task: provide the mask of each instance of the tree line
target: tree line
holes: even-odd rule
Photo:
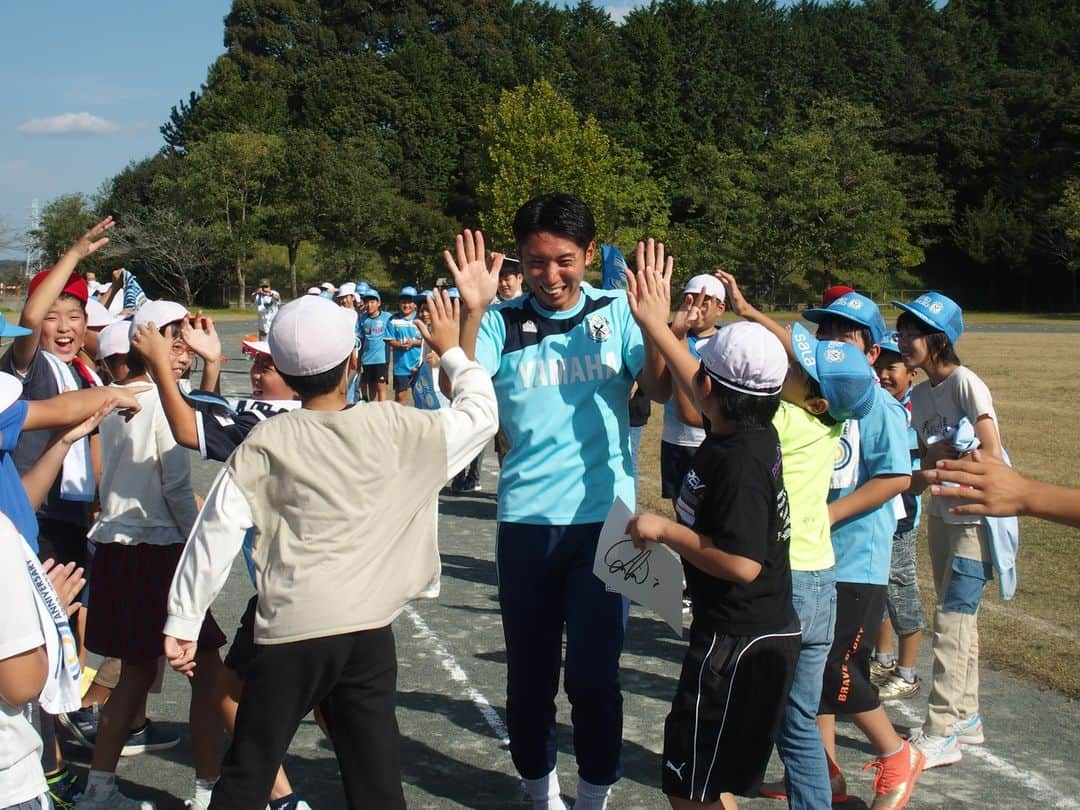
[[[512,250],[509,223],[518,204],[541,191],[573,190],[594,207],[602,239],[625,248],[645,232],[669,241],[683,276],[724,266],[764,300],[778,305],[809,301],[830,284],[845,283],[878,297],[928,286],[949,291],[970,307],[1077,309],[1080,262],[1080,82],[1080,6],[1072,0],[954,0],[939,8],[927,0],[778,4],[769,0],[654,0],[617,21],[591,1],[569,8],[531,0],[235,0],[223,23],[226,52],[210,65],[205,83],[171,109],[159,154],[127,166],[92,199],[73,195],[49,203],[36,239],[48,256],[102,210],[120,220],[114,252],[99,262],[123,262],[164,292],[186,300],[215,298],[225,288],[245,301],[247,276],[275,268],[282,287],[295,293],[318,279],[430,284],[440,273],[439,256],[462,224],[484,226],[496,248]]]

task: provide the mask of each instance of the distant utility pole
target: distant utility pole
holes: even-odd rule
[[[32,235],[27,241],[25,268],[25,276],[30,279],[42,269],[42,262],[41,253],[35,244]],[[40,226],[39,200],[34,198],[31,203],[29,225],[29,234],[37,231]]]

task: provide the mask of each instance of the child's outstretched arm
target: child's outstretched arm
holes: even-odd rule
[[[760,575],[762,564],[752,559],[720,550],[709,537],[674,521],[651,513],[644,513],[632,517],[626,528],[636,548],[644,550],[646,541],[663,543],[698,568],[714,577],[742,584],[753,582]]]
[[[27,416],[22,429],[29,430],[64,428],[80,423],[92,415],[107,402],[113,400],[113,407],[136,414],[141,407],[135,395],[149,390],[149,386],[137,386],[124,389],[108,387],[98,387],[66,392],[44,400],[31,400],[28,404]]]
[[[56,435],[36,462],[21,478],[22,485],[34,510],[38,510],[44,502],[62,466],[68,451],[74,443],[90,434],[100,423],[102,419],[116,407],[117,403],[115,399],[108,399],[97,411],[77,425]]]
[[[459,336],[460,345],[469,359],[475,359],[476,342],[484,312],[497,293],[499,275],[504,258],[502,253],[492,253],[488,258],[482,232],[466,229],[455,238],[455,254],[446,249],[442,255],[460,295],[461,313]]]
[[[131,338],[131,346],[141,354],[158,389],[162,405],[171,430],[177,443],[187,449],[200,450],[195,409],[185,399],[174,379],[170,361],[171,341],[159,332],[153,322],[137,327]]]
[[[39,343],[41,327],[51,307],[63,290],[79,262],[109,242],[104,234],[115,225],[110,215],[99,222],[79,238],[65,253],[24,304],[20,318],[20,325],[31,330],[30,334],[15,339],[12,348],[15,369],[24,374],[29,368]]]
[[[832,502],[828,506],[830,524],[834,524],[877,508],[910,488],[911,475],[895,474],[874,476],[849,494]]]
[[[762,325],[779,338],[790,359],[797,359],[791,341],[790,331],[749,303],[743,295],[733,275],[725,271],[719,269],[714,273],[724,285],[726,293],[727,307],[730,311],[742,318]]]
[[[674,256],[665,253],[665,244],[649,236],[647,240],[637,242],[635,260],[636,271],[631,282],[631,274],[626,273],[628,288],[628,302],[636,320],[641,323],[634,311],[634,307],[644,302],[643,313],[650,321],[650,327],[655,328],[661,307],[667,307],[661,319],[666,324],[671,309],[670,284],[674,263]],[[645,339],[643,367],[637,378],[638,387],[653,401],[662,403],[670,399],[672,391],[671,375],[667,367],[667,358],[654,340]],[[631,293],[632,282],[637,295]]]
[[[469,463],[482,449],[498,428],[497,404],[490,376],[476,361],[468,358],[459,345],[460,304],[443,291],[438,291],[428,302],[432,322],[429,327],[421,322],[416,324],[424,339],[441,358],[441,369],[450,385],[451,404],[449,408],[441,408],[437,412],[443,422],[447,456],[446,478],[450,478]]]

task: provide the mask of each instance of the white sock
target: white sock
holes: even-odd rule
[[[207,807],[210,802],[214,785],[216,784],[217,778],[211,779],[205,779],[195,778],[194,800]]]
[[[897,665],[896,670],[899,675],[908,683],[915,683],[917,679],[917,667],[906,667]]]
[[[602,810],[606,807],[611,788],[611,785],[595,785],[579,777],[577,788],[577,799],[574,805],[575,810]]]
[[[891,668],[896,664],[896,657],[895,653],[875,653],[876,660],[882,667]]]
[[[87,781],[87,793],[91,795],[106,795],[110,794],[115,786],[116,777],[114,772],[91,769],[88,774]]]
[[[534,810],[568,810],[563,802],[560,795],[561,791],[557,774],[554,770],[545,776],[535,779],[523,779],[522,783],[526,793],[533,804]]]

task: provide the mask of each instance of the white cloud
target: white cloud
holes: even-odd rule
[[[121,129],[119,125],[101,117],[93,115],[87,112],[78,112],[31,119],[19,125],[18,130],[24,134],[41,135],[88,134],[98,135],[115,133]]]

